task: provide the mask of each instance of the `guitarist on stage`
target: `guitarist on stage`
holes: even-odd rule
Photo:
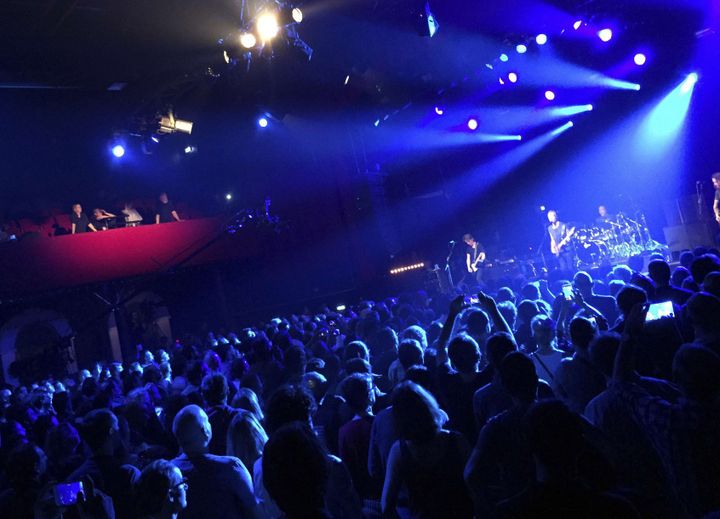
[[[486,259],[486,254],[482,245],[470,234],[465,234],[462,239],[467,246],[466,257],[466,263],[467,271],[479,284],[482,283],[483,264]]]
[[[717,172],[712,175],[712,184],[715,190],[714,200],[713,205],[713,210],[716,221],[720,224],[720,172]]]
[[[550,237],[550,248],[557,261],[558,269],[565,271],[572,269],[572,254],[569,250],[570,241],[575,231],[574,227],[570,227],[566,224],[560,221],[555,210],[551,210],[547,212],[547,217],[550,224],[547,229]]]

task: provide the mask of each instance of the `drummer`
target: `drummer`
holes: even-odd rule
[[[604,205],[600,205],[598,208],[598,216],[595,221],[597,227],[608,229],[612,227],[611,223],[612,224],[615,220],[615,216],[608,213],[607,207]]]

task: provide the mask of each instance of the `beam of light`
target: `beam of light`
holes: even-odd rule
[[[627,90],[638,91],[642,88],[640,84],[622,80],[620,80],[604,76],[600,78],[599,77],[597,82],[597,86],[601,86],[612,89]]]
[[[692,97],[693,90],[698,78],[697,74],[693,73],[667,95],[655,106],[642,123],[638,137],[639,152],[645,157],[659,153],[678,136],[684,125]]]
[[[522,143],[505,153],[477,166],[457,179],[458,186],[452,190],[461,198],[460,203],[476,199],[478,192],[487,189],[500,179],[520,166],[548,145],[562,133],[559,128],[545,133],[527,141],[520,139]]]
[[[698,82],[699,77],[697,73],[690,73],[686,79],[680,86],[682,93],[686,94],[691,92],[694,88],[694,85]]]
[[[566,61],[549,47],[541,53],[526,56],[522,65],[523,85],[529,87],[535,87],[544,89],[549,85],[556,85],[565,88],[579,88],[592,87],[613,89],[637,90],[641,87],[637,83],[616,79],[610,75]]]
[[[587,104],[585,105],[577,105],[564,107],[552,108],[551,112],[554,117],[562,118],[563,117],[569,117],[581,113],[587,112],[593,110],[593,104]]]
[[[568,121],[568,122],[552,131],[550,133],[552,136],[556,136],[561,134],[573,127],[574,125],[573,121]]]
[[[477,135],[477,141],[485,143],[497,142],[514,141],[522,141],[522,135],[498,134],[486,134],[482,133]]]

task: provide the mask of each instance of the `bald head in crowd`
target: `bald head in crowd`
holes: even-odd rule
[[[206,453],[212,436],[212,431],[208,417],[204,410],[196,405],[188,405],[181,410],[176,416],[173,423],[173,433],[177,440],[179,445],[186,454],[199,453]]]

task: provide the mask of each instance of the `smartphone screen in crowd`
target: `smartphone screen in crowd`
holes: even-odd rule
[[[655,303],[648,305],[648,308],[646,316],[645,322],[651,322],[656,321],[662,319],[670,318],[674,318],[675,316],[673,305],[672,301],[666,301],[668,302]]]
[[[81,481],[64,484],[57,484],[54,488],[54,492],[55,502],[57,506],[65,507],[74,505],[77,501],[79,493],[83,492],[83,485]]]

